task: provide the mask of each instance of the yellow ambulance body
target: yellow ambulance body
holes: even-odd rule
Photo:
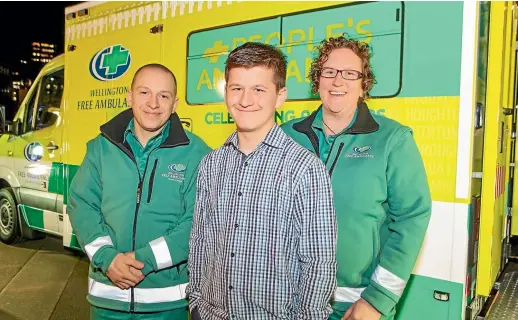
[[[229,51],[248,40],[278,45],[288,57],[288,101],[276,114],[277,123],[308,115],[319,106],[318,97],[311,94],[307,75],[317,45],[325,38],[346,34],[370,43],[373,49],[373,69],[377,79],[368,105],[373,113],[386,116],[412,127],[425,163],[433,200],[432,217],[420,255],[398,308],[398,319],[475,319],[506,263],[506,247],[511,234],[518,234],[518,219],[511,225],[512,201],[517,197],[508,192],[514,184],[511,163],[514,159],[516,14],[514,2],[330,2],[174,1],[168,2],[87,2],[66,9],[65,53],[44,66],[14,117],[0,136],[0,239],[9,243],[47,233],[62,236],[64,246],[79,249],[66,212],[69,183],[83,159],[87,141],[99,134],[99,126],[129,107],[126,97],[133,74],[142,65],[154,62],[163,63],[175,73],[178,84],[179,107],[177,111],[186,129],[200,136],[213,148],[219,147],[235,127],[223,101],[225,60]]]

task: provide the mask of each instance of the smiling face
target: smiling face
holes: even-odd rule
[[[127,98],[129,105],[131,105],[135,121],[136,130],[141,129],[149,133],[158,133],[168,120],[176,108],[178,102],[174,80],[170,73],[160,69],[150,67],[139,71],[135,78],[131,89],[128,93]]]
[[[236,67],[229,70],[225,93],[225,102],[229,112],[234,120],[239,131],[244,132],[261,132],[270,129],[274,123],[275,109],[281,107],[286,99],[286,88],[284,87],[278,90],[274,81],[275,73],[273,69],[262,66],[251,67],[253,68]]]
[[[343,48],[331,50],[327,60],[322,66],[322,68],[318,90],[324,107],[331,112],[335,114],[356,108],[360,97],[362,97],[364,93],[362,86],[362,78],[357,76],[363,73],[362,60],[351,49]],[[333,70],[346,70],[341,73]],[[328,77],[335,73],[335,77]],[[353,80],[346,80],[344,77],[348,79],[355,79]]]

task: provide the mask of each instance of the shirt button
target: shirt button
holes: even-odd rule
[[[242,192],[238,192],[238,196],[242,196]]]
[[[245,162],[244,165],[246,168],[248,166],[248,162]],[[235,317],[234,315],[233,317]]]
[[[239,225],[236,223],[235,226],[235,228],[238,228]]]
[[[231,253],[231,257],[234,257],[236,255],[233,253]]]
[[[229,289],[232,290],[233,288],[233,286],[229,286]]]

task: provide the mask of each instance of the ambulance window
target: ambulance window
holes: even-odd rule
[[[41,84],[39,97],[37,105],[35,129],[38,130],[53,125],[56,121],[59,115],[59,108],[60,108],[64,85],[64,68],[58,71],[47,75],[43,77]]]
[[[259,21],[231,26],[222,27],[209,30],[197,31],[189,35],[188,40],[187,75],[187,86],[186,99],[189,104],[203,104],[223,102],[224,86],[224,78],[225,64],[228,54],[236,47],[248,41],[254,41],[265,42],[274,45],[278,45],[280,41],[280,18]]]
[[[369,43],[372,49],[371,63],[376,79],[376,83],[370,93],[374,97],[391,97],[397,95],[400,89],[401,75],[401,57],[403,12],[401,2],[369,2],[365,3],[352,3],[348,5],[286,16],[282,20],[282,34],[286,42],[282,49],[288,59],[287,82],[289,100],[296,100],[316,98],[311,92],[311,85],[308,79],[309,69],[317,47],[325,38],[336,37],[345,34],[353,38]]]
[[[343,34],[370,43],[373,53],[371,61],[376,78],[376,83],[370,93],[372,97],[392,97],[398,94],[401,88],[402,40],[404,11],[402,2],[369,2],[365,3],[354,3],[280,16],[260,21],[248,22],[238,25],[224,26],[208,30],[195,31],[188,38],[187,77],[187,88],[186,97],[189,104],[223,103],[223,87],[224,67],[228,52],[237,46],[247,41],[254,41],[271,44],[281,48],[288,61],[287,74],[288,100],[311,100],[319,97],[311,93],[311,84],[308,78],[311,63],[315,55],[315,48],[326,38],[339,36]]]
[[[35,89],[32,94],[25,107],[24,120],[22,131],[22,133],[26,133],[32,131],[33,129],[33,123],[34,107],[37,94],[37,87],[35,87]]]

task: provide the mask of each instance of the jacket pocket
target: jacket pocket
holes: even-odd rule
[[[377,261],[377,253],[379,250],[379,236],[377,230],[377,222],[373,219],[366,219],[361,217],[354,219],[346,219],[343,223],[339,223],[337,253],[337,259],[338,267],[337,274],[338,286],[357,287],[362,287],[368,285],[370,276]]]
[[[154,165],[151,173],[149,181],[148,192],[147,203],[149,203],[151,199],[154,180],[156,169],[158,163],[158,159],[155,159]]]

